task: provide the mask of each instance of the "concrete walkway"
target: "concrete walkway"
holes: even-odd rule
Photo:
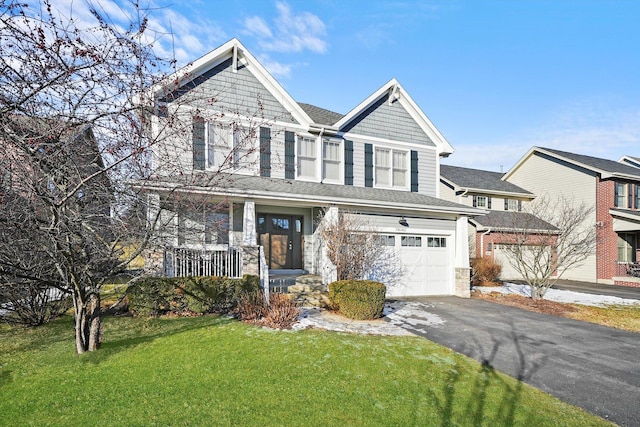
[[[464,299],[453,297],[434,297],[394,301],[395,309],[400,312],[405,304],[421,304],[424,312],[418,320],[408,315],[391,320],[395,325],[464,354],[511,376],[532,385],[561,399],[623,426],[640,426],[640,334],[628,332],[564,318],[536,313],[475,299]],[[419,321],[425,318],[438,318],[438,322]]]

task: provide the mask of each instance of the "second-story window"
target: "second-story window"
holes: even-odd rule
[[[408,170],[407,159],[407,152],[403,151],[384,148],[376,148],[375,153],[375,180],[376,186],[386,187],[407,188],[407,174]]]
[[[520,201],[516,199],[505,199],[505,210],[512,211],[521,211],[521,201]]]
[[[473,196],[473,206],[475,207],[491,209],[491,197],[483,196]]]
[[[317,158],[316,139],[309,137],[298,137],[298,176],[308,178],[316,178],[317,171],[316,162]]]
[[[342,163],[341,148],[341,141],[325,138],[323,141],[323,180],[340,183],[342,182],[341,167]]]
[[[615,195],[614,206],[617,207],[622,208],[626,207],[626,185],[623,183],[615,183]]]
[[[254,161],[255,144],[256,138],[256,130],[252,128],[248,128],[240,126],[235,126],[233,130],[233,165],[235,169],[243,169],[251,166]]]
[[[640,185],[636,184],[634,186],[634,193],[635,191],[634,198],[634,205],[633,205],[635,209],[640,209]]]

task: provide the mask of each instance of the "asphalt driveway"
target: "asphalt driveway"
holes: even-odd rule
[[[393,322],[418,335],[462,353],[511,376],[536,387],[561,399],[623,426],[640,426],[640,334],[628,332],[564,318],[536,313],[475,299],[463,299],[455,297],[431,297],[391,302],[398,307],[411,302],[421,302],[427,315],[442,320],[433,322],[416,321],[409,316]]]

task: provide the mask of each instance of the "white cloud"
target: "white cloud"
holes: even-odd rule
[[[264,67],[275,77],[287,78],[291,76],[292,64],[284,64],[271,59],[267,54],[263,54],[259,56],[259,60]]]
[[[316,53],[326,53],[328,46],[326,39],[326,28],[321,19],[315,15],[308,12],[294,13],[289,5],[284,2],[277,2],[276,7],[278,14],[274,19],[273,30],[269,27],[265,20],[256,16],[246,18],[244,22],[244,33],[258,38],[259,47],[268,52],[295,53],[307,50]]]

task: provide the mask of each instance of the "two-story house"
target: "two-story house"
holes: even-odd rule
[[[454,152],[449,143],[395,79],[390,80],[345,115],[295,101],[238,40],[234,38],[150,90],[146,96],[151,132],[166,135],[153,149],[152,179],[147,187],[150,197],[150,215],[160,213],[164,243],[162,258],[165,274],[203,274],[194,263],[175,263],[185,251],[233,251],[244,260],[238,270],[255,272],[259,252],[271,273],[283,270],[316,273],[329,283],[333,273],[318,231],[326,217],[333,218],[341,211],[357,215],[373,227],[371,232],[380,236],[381,245],[396,253],[401,273],[393,283],[387,283],[389,296],[450,294],[469,295],[467,216],[480,210],[439,198],[440,158]],[[203,201],[197,211],[187,206],[195,199]],[[177,113],[186,124],[168,123]]]
[[[529,212],[524,212],[522,207],[536,198],[534,194],[512,183],[503,180],[504,173],[447,165],[440,165],[440,194],[443,199],[469,206],[486,210],[486,214],[469,218],[470,253],[471,257],[491,257],[502,266],[501,280],[522,279],[522,274],[515,269],[509,261],[509,254],[504,246],[513,243],[515,233],[524,233],[532,236],[542,230],[553,233],[554,227]]]
[[[564,273],[564,278],[608,284],[619,284],[633,286],[640,286],[640,279],[637,278],[638,240],[640,233],[640,168],[634,166],[636,158],[625,156],[620,162],[547,148],[533,147],[504,175],[505,180],[533,192],[539,197],[548,197],[552,200],[560,197],[594,207],[593,212],[585,222],[584,227],[597,227],[597,242],[595,252],[579,267],[573,268]]]

